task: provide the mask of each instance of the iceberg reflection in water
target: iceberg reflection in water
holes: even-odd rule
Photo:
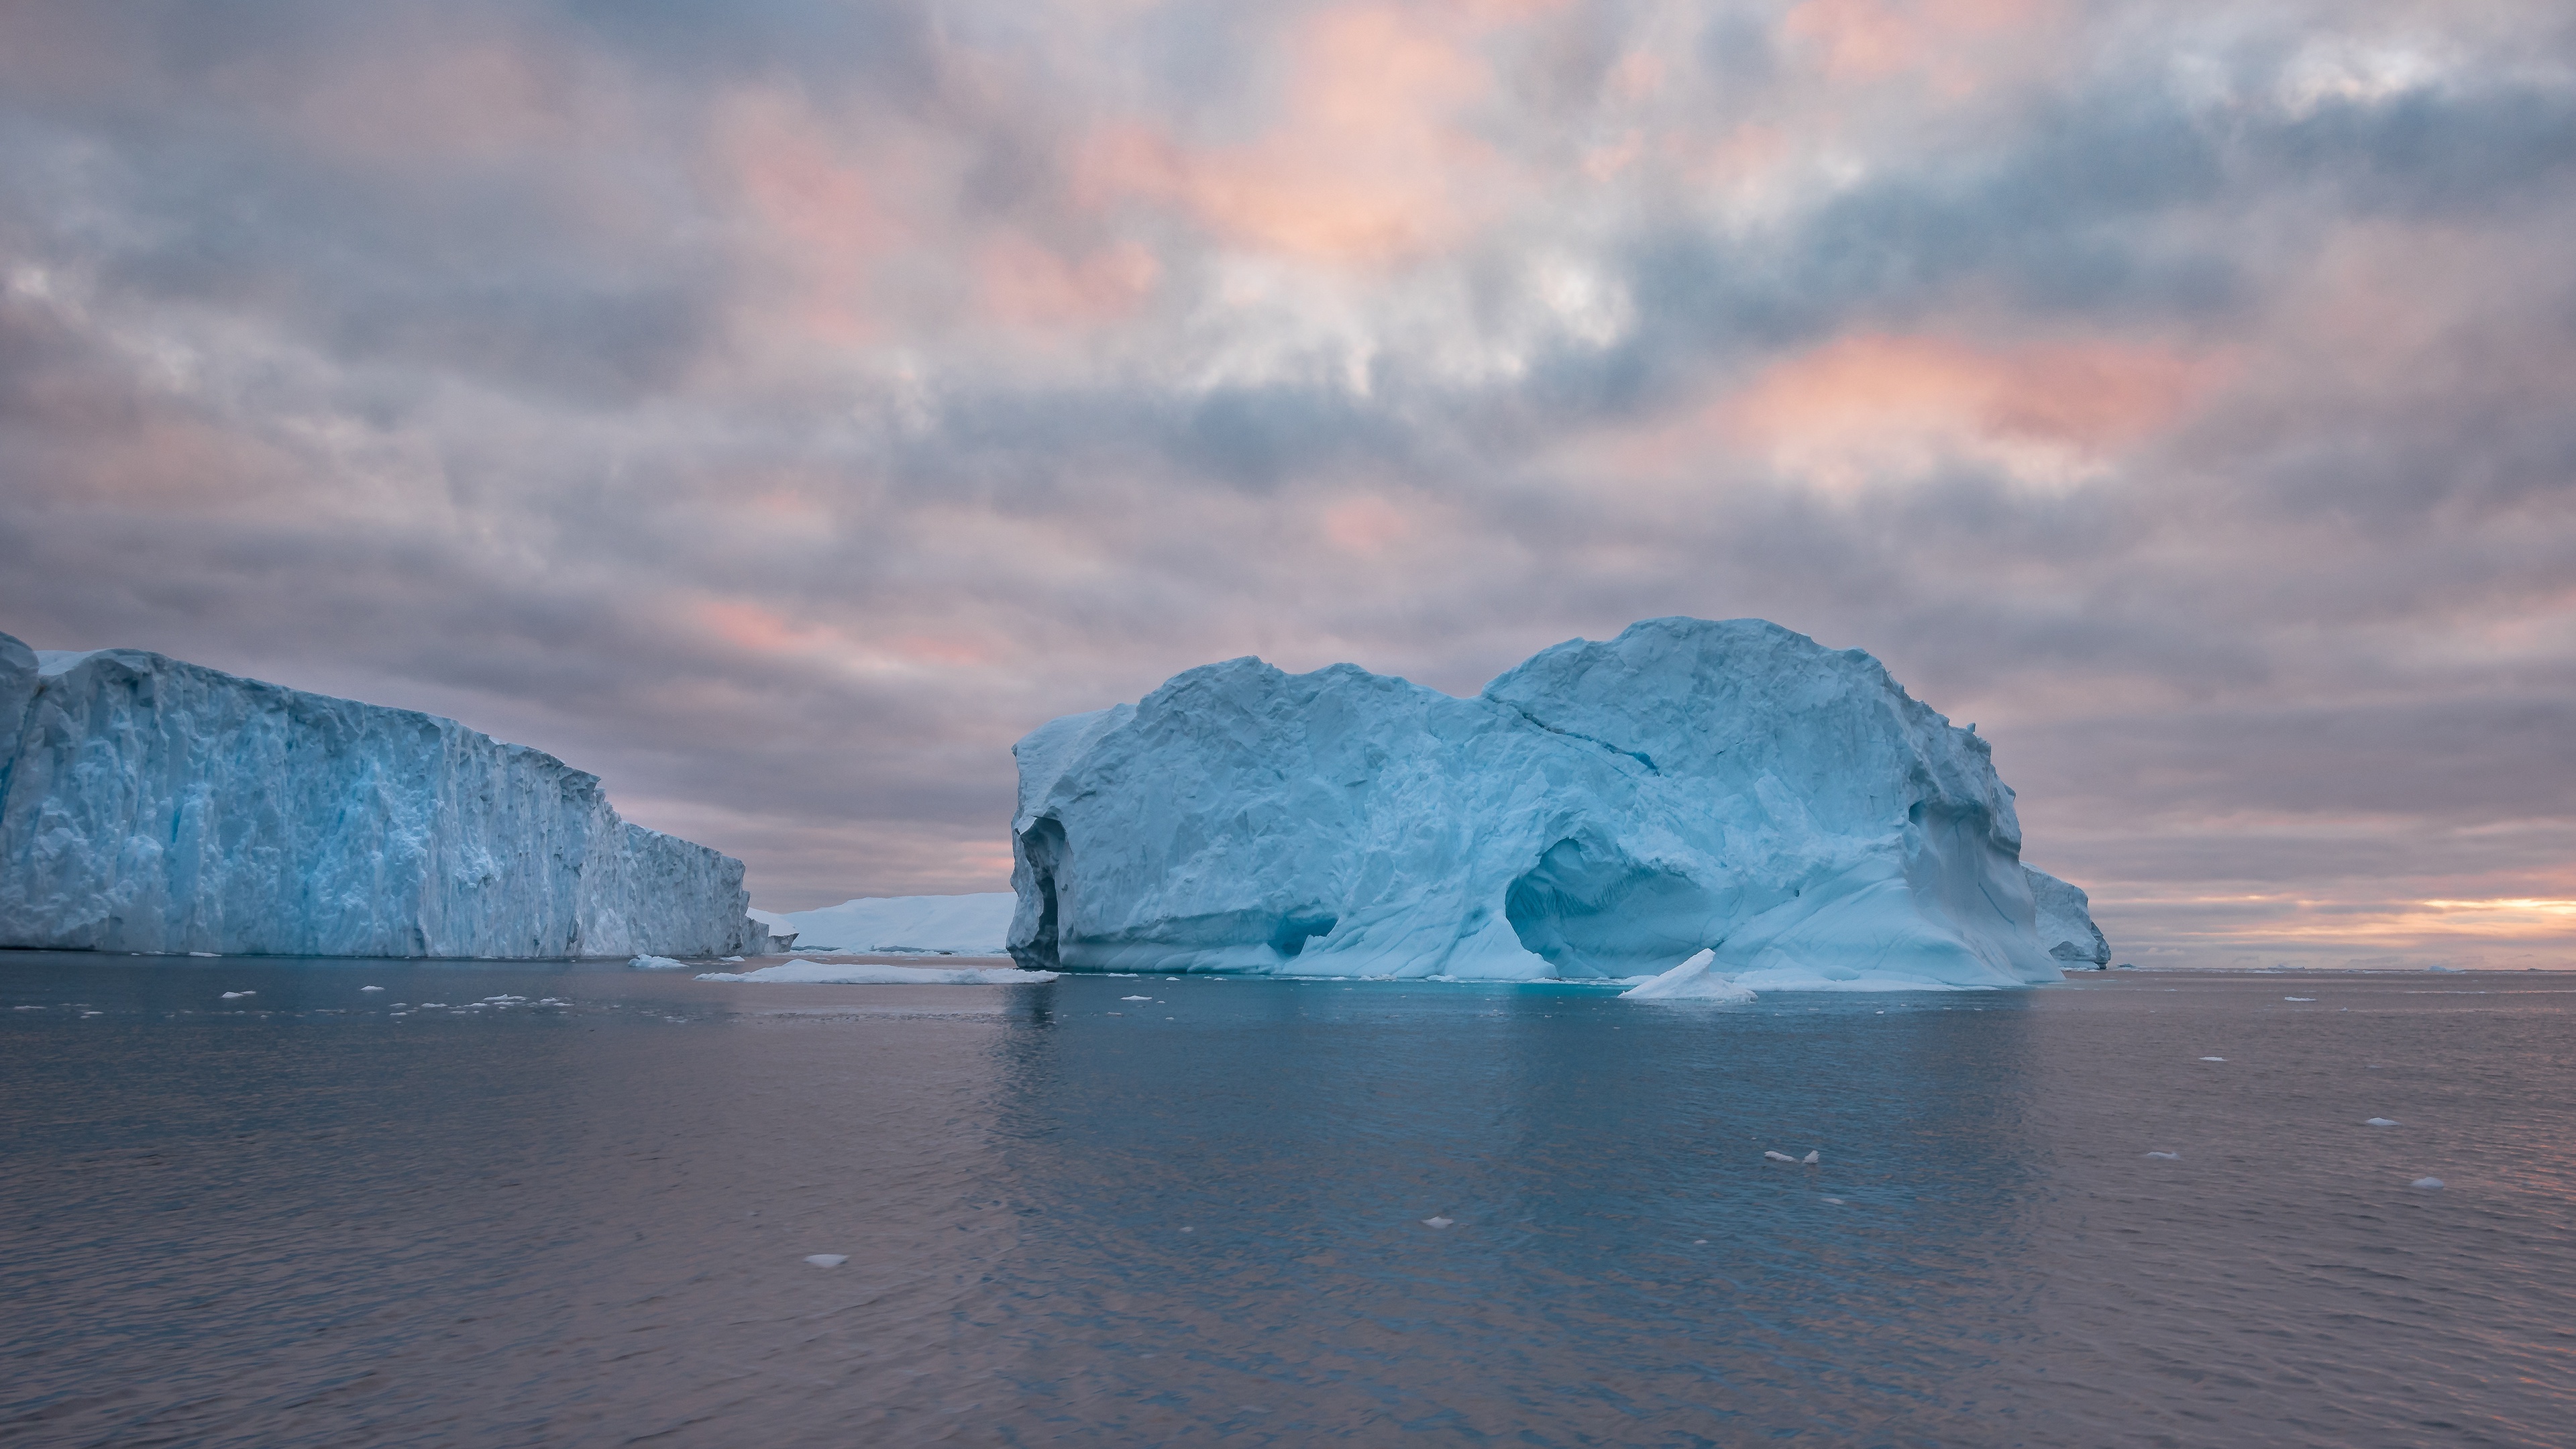
[[[2573,997],[2547,979],[2315,978],[2316,1003],[2285,1003],[2267,982],[2137,974],[2037,992],[1632,1003],[1583,987],[1106,978],[1003,987],[732,984],[598,966],[135,960],[16,953],[0,967],[0,1322],[0,1435],[28,1444],[161,1440],[748,1443],[1378,1441],[1398,1436],[1616,1442],[2393,1442],[2437,1418],[2487,1442],[2544,1443],[2576,1414],[2561,1326],[2576,1314],[2567,1202],[2576,1147],[2557,1067]]]

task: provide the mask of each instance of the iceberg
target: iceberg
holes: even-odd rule
[[[971,894],[852,899],[836,906],[782,914],[753,910],[751,916],[770,927],[774,936],[793,939],[799,950],[859,953],[906,953],[1003,956],[1016,897],[1007,891]]]
[[[2011,987],[2061,979],[2042,935],[2011,790],[1996,776],[1987,742],[1912,698],[1863,650],[1833,650],[1765,620],[1640,622],[1606,644],[1576,639],[1544,651],[1463,699],[1344,664],[1296,676],[1248,657],[1185,671],[1137,703],[1050,721],[1019,742],[1010,955],[1033,970],[1522,980],[1668,980],[1659,994],[1729,998],[1757,988],[1876,989]],[[1710,958],[1682,980],[1662,977],[1705,951]]]
[[[766,952],[768,932],[748,917],[741,861],[620,819],[595,778],[533,748],[502,743],[446,718],[297,691],[138,650],[39,651],[0,633],[0,946],[161,953],[498,958],[704,956]]]
[[[2023,870],[2035,903],[2037,932],[2049,955],[2070,969],[2106,969],[2111,955],[2107,939],[2089,915],[2089,896],[2081,888],[2024,864]]]
[[[1059,979],[1055,973],[999,968],[927,968],[874,963],[826,963],[793,959],[779,964],[741,973],[699,973],[695,980],[725,983],[867,985],[946,984],[953,985],[1035,984]]]

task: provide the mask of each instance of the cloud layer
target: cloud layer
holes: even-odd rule
[[[1295,669],[1346,659],[1461,693],[1545,644],[1660,614],[1757,615],[1881,656],[1917,694],[1994,739],[2039,862],[2091,887],[2124,959],[2576,963],[2576,75],[2576,16],[2545,3],[2153,5],[2043,0],[1388,4],[181,4],[61,3],[0,11],[0,625],[44,647],[144,646],[306,687],[437,710],[600,771],[629,815],[743,855],[765,906],[1002,884],[1013,738],[1046,717],[1135,697],[1181,667],[1250,652]]]

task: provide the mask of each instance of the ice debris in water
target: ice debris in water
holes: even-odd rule
[[[1787,1154],[1774,1150],[1766,1150],[1764,1156],[1766,1160],[1795,1164],[1797,1159]]]
[[[2365,1121],[2363,1125],[2379,1128],[2392,1127],[2402,1124],[2396,1120],[2380,1117],[2373,1117]]]
[[[1757,997],[1755,991],[1711,970],[1716,957],[1713,950],[1702,949],[1684,962],[1621,993],[1623,999],[1658,1000],[1711,1000],[1733,1002],[1751,1002]]]
[[[2150,1151],[2143,1155],[2150,1159],[2167,1160],[2180,1161],[2180,1153],[2168,1151]]]
[[[1995,774],[1988,743],[1912,698],[1864,651],[1834,650],[1764,620],[1640,622],[1607,644],[1576,640],[1542,651],[1467,700],[1344,664],[1296,676],[1249,657],[1183,672],[1136,704],[1051,721],[1019,741],[1010,952],[1025,966],[1047,969],[1610,982],[1671,970],[1710,949],[1690,995],[1726,999],[1740,990],[2012,987],[2061,981],[2059,943],[2088,960],[2100,950],[2066,910],[2050,918],[2080,940],[2044,940],[2012,795]]]
[[[1130,1002],[1137,1002],[1150,1001],[1151,998],[1139,995],[1130,995],[1119,998],[1123,1001]]]
[[[2291,996],[2284,996],[2284,1001],[2289,1002],[2312,1003],[2317,999]]]
[[[362,992],[384,992],[387,988],[376,985],[369,985],[360,988]]]
[[[803,1260],[806,1264],[819,1268],[835,1268],[847,1262],[847,1255],[818,1253],[804,1256]]]
[[[1454,1219],[1444,1216],[1437,1215],[1422,1220],[1425,1225],[1436,1229],[1443,1229],[1454,1224]]]
[[[687,963],[673,958],[639,953],[628,962],[629,969],[650,970],[667,970],[686,969]]]
[[[2217,1062],[2224,1063],[2226,1059],[2219,1056],[2204,1056],[2197,1059],[2203,1062]]]
[[[2445,1187],[2444,1181],[2438,1178],[2427,1176],[2415,1180],[2410,1184],[2413,1188],[2425,1190],[2439,1190]]]
[[[1803,1165],[1820,1165],[1821,1159],[1820,1150],[1811,1150],[1801,1161]]]
[[[219,958],[219,953],[204,951],[191,951],[187,953],[190,957],[207,958]]]
[[[229,1000],[252,996],[257,994],[255,990],[244,990],[240,991],[227,991],[221,994],[221,999]]]

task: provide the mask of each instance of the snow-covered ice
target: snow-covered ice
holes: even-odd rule
[[[1753,990],[1711,970],[1716,958],[1713,950],[1703,949],[1678,966],[1621,992],[1622,998],[1646,1000],[1712,1000],[1746,1002],[1756,998]]]
[[[1454,1219],[1444,1216],[1436,1215],[1422,1220],[1425,1225],[1437,1229],[1443,1229],[1454,1224]]]
[[[670,957],[644,954],[640,954],[631,958],[627,963],[630,969],[645,970],[674,970],[687,969],[688,963]]]
[[[797,950],[861,953],[924,953],[1002,956],[1016,899],[1010,892],[955,895],[864,898],[806,911],[778,913],[755,910],[750,914],[782,938],[792,934]]]
[[[1796,1163],[1797,1159],[1788,1154],[1772,1150],[1766,1150],[1764,1156],[1766,1160],[1792,1164]]]
[[[1186,671],[1136,704],[1051,721],[1020,741],[1011,952],[1024,966],[1086,970],[1615,981],[1664,973],[1710,951],[1690,994],[1722,998],[1738,990],[2006,987],[2060,980],[2059,944],[2094,942],[2081,894],[2024,868],[2012,792],[1996,777],[1986,742],[1907,695],[1876,660],[1757,620],[1638,623],[1607,644],[1575,640],[1544,651],[1465,700],[1344,664],[1296,676],[1249,657]],[[2062,940],[2045,939],[2035,889],[2047,890]]]
[[[535,749],[502,743],[448,719],[293,690],[133,649],[45,653],[0,636],[0,946],[164,953],[513,958],[766,950],[767,933],[748,918],[739,860],[620,820],[595,778]]]
[[[695,980],[717,982],[784,984],[877,985],[898,984],[955,984],[970,985],[1025,984],[1056,980],[1056,973],[1026,971],[1009,968],[929,968],[870,963],[827,963],[798,959],[744,973],[700,973]]]

